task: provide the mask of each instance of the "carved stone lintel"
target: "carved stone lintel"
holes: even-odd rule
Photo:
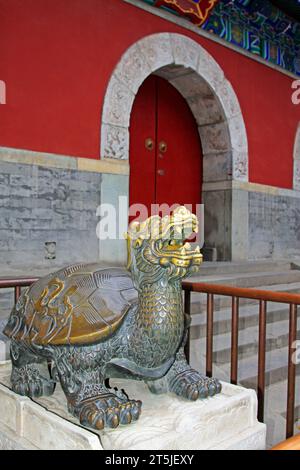
[[[230,135],[231,147],[233,150],[247,154],[248,150],[247,137],[245,125],[243,119],[239,116],[237,116],[227,120]]]
[[[184,67],[189,68],[193,70],[197,70],[199,58],[200,47],[196,42],[185,36],[178,34],[171,34],[171,41],[174,59],[174,63],[179,65],[183,65]]]
[[[218,90],[218,97],[222,105],[225,114],[228,120],[229,119],[236,116],[241,116],[241,109],[239,104],[238,99],[230,83],[226,78],[220,86]]]
[[[199,56],[199,61],[197,69],[197,73],[206,81],[214,92],[218,95],[221,87],[224,81],[224,73],[222,69],[207,51],[203,48],[201,48]]]
[[[247,182],[248,180],[248,162],[247,153],[243,152],[239,152],[234,150],[232,152],[232,179],[238,181],[243,181]]]
[[[104,103],[103,110],[103,114],[102,118],[103,124],[109,124],[128,128],[129,124],[131,108],[135,97],[134,93],[130,90],[114,76],[113,76],[110,81]]]
[[[102,126],[101,147],[101,158],[127,159],[129,150],[129,133],[127,127],[118,127],[107,124]]]
[[[146,59],[151,69],[152,73],[157,70],[174,62],[171,44],[170,37],[168,33],[159,33],[153,35],[147,36],[139,41],[139,47],[142,53]]]
[[[136,44],[132,46],[126,51],[121,60],[118,64],[114,72],[115,76],[117,76],[122,83],[124,84],[135,94],[143,81],[144,77],[145,77],[151,74],[151,69],[147,62],[145,57],[142,53],[138,45]]]

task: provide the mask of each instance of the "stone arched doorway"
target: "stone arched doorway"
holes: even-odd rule
[[[129,160],[129,125],[132,106],[139,87],[150,74],[157,74],[168,80],[179,91],[189,104],[197,123],[203,150],[203,201],[205,205],[205,234],[206,244],[216,246],[219,260],[238,259],[239,255],[235,254],[233,209],[232,200],[232,181],[248,181],[248,150],[246,130],[238,99],[230,83],[225,77],[223,71],[211,55],[197,43],[184,35],[172,33],[159,33],[143,38],[129,48],[121,58],[112,75],[108,85],[103,107],[101,126],[101,158]],[[248,237],[239,236],[239,244],[238,253],[246,254]]]

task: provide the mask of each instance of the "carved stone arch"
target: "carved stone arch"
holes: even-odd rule
[[[296,133],[295,141],[294,146],[294,156],[293,154],[294,160],[293,183],[293,189],[300,191],[300,123],[299,121]]]
[[[231,180],[248,182],[248,151],[247,134],[241,109],[236,95],[230,83],[226,78],[222,69],[211,55],[195,41],[183,35],[174,33],[159,33],[142,38],[126,50],[116,67],[109,81],[103,105],[101,128],[101,158],[129,161],[129,128],[131,111],[135,97],[141,85],[149,75],[156,74],[165,78],[180,92],[187,101],[198,125],[203,153],[203,189],[202,198],[205,208],[205,241],[207,246],[216,248],[219,260],[231,260],[248,259],[248,226],[249,222],[247,193],[233,189]],[[120,193],[128,199],[128,177],[112,182],[113,175],[107,176],[102,183],[102,201],[117,206]],[[103,241],[100,244],[101,259],[111,261],[115,255],[116,250],[126,250],[119,242]]]
[[[188,102],[198,124],[204,155],[204,182],[226,180],[230,179],[248,181],[248,151],[247,136],[244,121],[237,97],[230,83],[225,77],[223,71],[212,56],[200,45],[186,36],[174,33],[158,33],[143,38],[133,45],[123,54],[112,75],[108,85],[103,107],[101,127],[101,158],[129,159],[129,127],[131,110],[136,93],[143,82],[149,75],[154,73],[162,76],[172,83],[181,93]]]

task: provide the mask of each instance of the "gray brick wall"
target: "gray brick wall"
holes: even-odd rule
[[[99,260],[99,241],[96,236],[96,227],[99,220],[95,215],[102,196],[104,202],[117,202],[110,196],[112,191],[122,194],[127,192],[122,188],[128,185],[128,177],[109,175],[73,170],[41,167],[34,165],[0,162],[0,268],[17,267],[22,271],[22,267],[41,267],[46,272],[52,268],[80,261],[89,262]],[[300,257],[300,198],[267,194],[255,192],[248,192],[249,226],[249,259]],[[212,191],[203,195],[206,206],[206,217],[205,221],[207,242],[218,234],[219,259],[230,259],[231,231],[225,220],[231,220],[230,197],[227,203],[215,200],[219,193]],[[103,245],[101,258],[119,261],[116,245]],[[56,242],[56,260],[45,259],[45,242]],[[214,215],[219,211],[224,212],[224,225],[214,226]],[[126,252],[126,247],[120,244],[122,254]]]
[[[260,193],[250,192],[249,195],[249,259],[266,258],[287,258],[300,257],[300,198],[265,194]]]
[[[83,261],[87,262],[98,260],[99,256],[99,246],[96,234],[96,226],[98,222],[96,215],[96,208],[100,204],[101,190],[101,174],[64,169],[51,169],[34,165],[0,162],[0,266],[10,265],[17,266],[47,266],[67,264],[71,262]],[[45,260],[45,242],[56,241],[56,260]]]

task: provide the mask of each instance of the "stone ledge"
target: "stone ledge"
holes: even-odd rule
[[[287,189],[251,182],[237,181],[225,180],[221,181],[208,181],[203,183],[202,192],[210,192],[232,190],[241,190],[249,192],[254,192],[266,194],[275,196],[279,196],[295,198],[300,198],[300,190],[292,189]]]
[[[0,450],[39,450],[38,448],[32,445],[24,439],[15,435],[17,434],[15,433],[2,423],[1,422],[0,431]]]
[[[81,427],[74,424],[54,413],[47,410],[43,407],[29,398],[21,397],[17,395],[6,387],[0,384],[0,449],[6,446],[19,447],[27,449],[72,450],[101,450],[102,447],[98,436],[91,432]]]
[[[0,162],[23,164],[28,165],[35,165],[50,168],[54,168],[98,173],[124,175],[129,175],[129,166],[128,161],[123,161],[118,159],[108,158],[96,159],[85,157],[78,157],[55,154],[12,148],[0,147]]]
[[[215,397],[192,403],[170,394],[162,395],[152,395],[143,383],[121,380],[114,381],[113,385],[125,389],[132,398],[140,398],[143,402],[143,411],[140,420],[126,427],[122,426],[116,429],[106,429],[100,432],[93,432],[78,425],[76,419],[68,413],[64,395],[59,385],[53,396],[32,400],[15,394],[8,388],[11,366],[9,361],[0,366],[0,401],[2,405],[0,415],[0,448],[76,449],[136,450],[140,449],[157,450],[245,449],[265,449],[266,427],[256,420],[257,404],[255,391],[223,383],[223,392]]]

